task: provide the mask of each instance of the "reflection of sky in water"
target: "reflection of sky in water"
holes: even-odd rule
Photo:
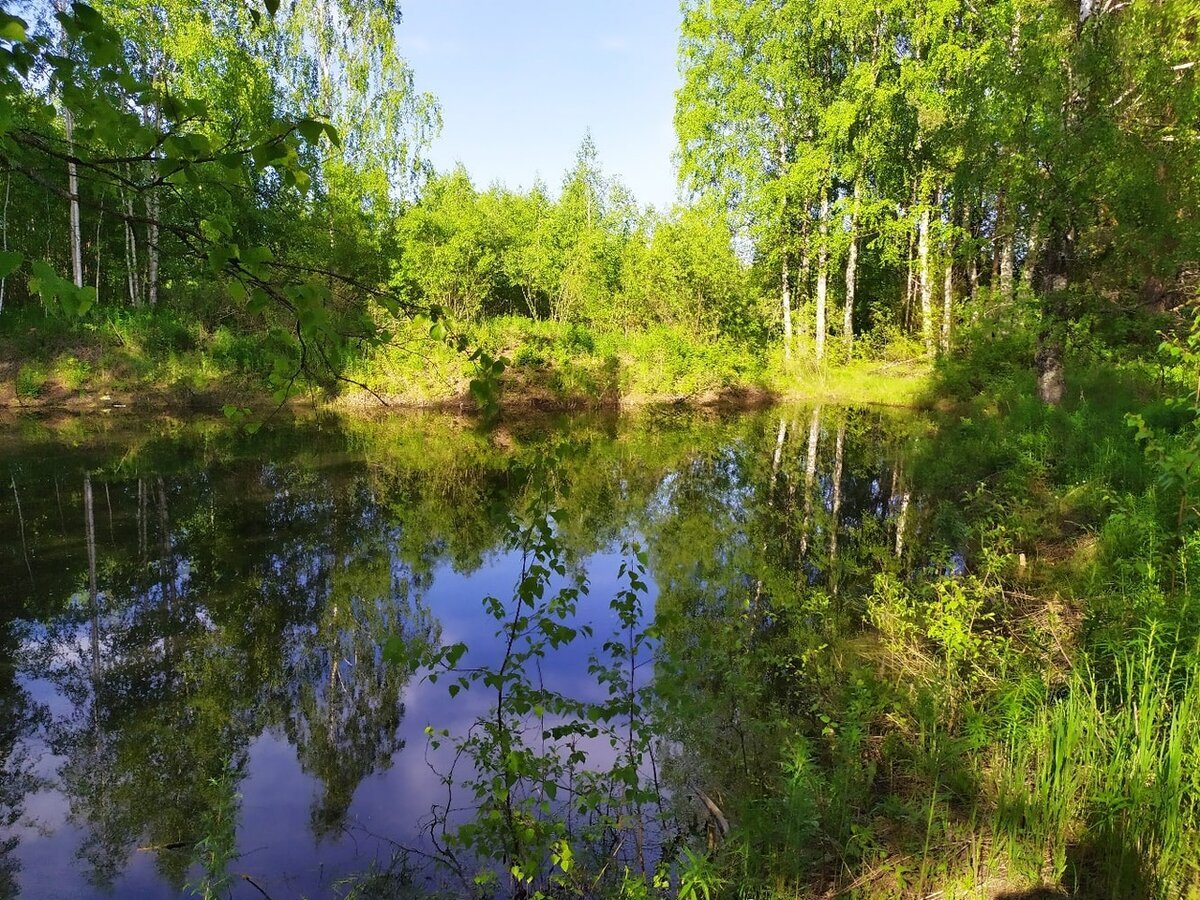
[[[453,757],[449,743],[435,751],[427,746],[426,725],[460,733],[488,710],[494,695],[480,684],[450,701],[445,679],[433,684],[418,677],[408,684],[401,697],[406,710],[399,729],[405,748],[358,785],[343,831],[314,843],[309,814],[323,787],[317,778],[304,772],[286,735],[269,728],[250,743],[244,777],[237,786],[241,797],[237,841],[240,857],[230,869],[248,873],[275,897],[328,891],[340,877],[367,869],[373,860],[388,861],[395,841],[426,851],[432,850],[422,830],[435,804],[444,805],[447,792],[433,769],[447,770]],[[443,643],[465,642],[469,649],[460,666],[496,666],[503,652],[494,636],[499,624],[486,614],[480,601],[486,594],[508,599],[521,571],[520,553],[490,553],[482,568],[467,575],[439,565],[424,599],[440,623]],[[103,896],[72,863],[85,831],[69,822],[69,802],[63,794],[50,788],[27,796],[18,852],[23,897]],[[616,577],[622,558],[618,551],[589,556],[581,565],[589,574],[590,593],[580,599],[577,623],[591,622],[596,636],[549,655],[541,671],[547,686],[579,699],[601,699],[605,691],[588,672],[589,656],[620,624],[607,602],[623,584]],[[154,868],[153,853],[132,849],[110,896],[171,896]],[[57,635],[54,666],[86,665],[91,650],[89,622]],[[55,718],[69,718],[73,704],[48,679],[28,678],[22,681],[33,702],[45,705]],[[53,754],[43,740],[33,740],[38,775],[53,783],[64,759]],[[26,626],[20,655],[31,655],[48,639],[48,629],[38,623]],[[588,748],[595,766],[607,765],[615,752],[603,740]],[[258,895],[246,885],[234,885],[234,896]],[[206,628],[213,627],[207,611],[197,613]],[[87,596],[72,598],[76,608],[84,608]],[[647,608],[651,609],[655,589],[651,580]],[[566,582],[560,578],[551,583],[551,591]],[[115,623],[106,617],[101,633]]]
[[[402,748],[388,759],[369,759],[342,826],[315,838],[313,814],[327,788],[297,746],[297,734],[311,738],[334,688],[328,663],[330,647],[353,656],[363,648],[345,635],[345,620],[327,619],[339,576],[349,578],[349,597],[385,584],[386,598],[365,597],[351,630],[370,639],[361,679],[379,678],[380,654],[369,617],[430,612],[443,644],[466,643],[462,667],[497,665],[503,649],[481,599],[489,594],[509,603],[521,569],[520,554],[495,550],[498,533],[479,526],[484,544],[455,547],[447,521],[409,520],[428,470],[377,479],[363,459],[337,447],[310,448],[301,465],[292,460],[307,434],[277,460],[201,462],[138,482],[123,473],[107,483],[95,476],[101,660],[120,674],[118,687],[151,699],[145,711],[112,704],[112,728],[138,728],[159,714],[155,678],[168,681],[162,691],[194,687],[188,679],[231,679],[228,696],[281,708],[230,712],[254,724],[236,749],[244,751],[234,872],[247,872],[274,897],[329,895],[338,879],[390,858],[394,841],[429,851],[420,827],[447,795],[435,771],[448,769],[453,751],[448,742],[435,752],[427,745],[425,726],[460,733],[488,710],[495,694],[480,684],[450,700],[446,682],[413,678],[400,687]],[[696,589],[755,591],[756,572],[736,567],[769,545],[755,519],[780,515],[762,500],[768,475],[779,505],[804,482],[806,414],[795,418],[777,486],[770,470],[778,419],[747,417],[750,426],[735,433],[710,428],[703,445],[680,441],[677,455],[646,469],[635,451],[597,474],[586,461],[574,476],[601,480],[600,508],[583,506],[569,527],[601,530],[580,562],[591,584],[573,624],[592,623],[595,635],[549,655],[540,674],[549,688],[576,699],[601,700],[608,692],[588,670],[590,655],[620,627],[609,601],[626,583],[618,578],[621,541],[680,541],[666,556],[705,565],[665,570],[663,579],[696,578]],[[23,508],[36,576],[56,587],[38,587],[27,620],[12,623],[14,638],[0,645],[0,660],[15,658],[28,706],[45,708],[51,725],[33,728],[19,739],[33,753],[33,772],[49,785],[25,793],[16,849],[22,897],[172,897],[143,833],[124,845],[110,893],[94,888],[77,853],[88,837],[85,815],[73,818],[63,779],[71,759],[51,752],[71,729],[85,735],[91,702],[92,637],[78,484],[84,470],[98,466],[56,443],[37,477],[23,473]],[[842,525],[888,514],[891,474],[880,471],[880,445],[863,442],[857,471],[847,462]],[[0,507],[0,579],[0,609],[25,610],[29,580],[8,507]],[[832,501],[829,429],[812,494],[818,510]],[[683,506],[682,527],[701,523],[720,529],[720,540],[692,548],[671,521]],[[204,713],[188,706],[228,695],[198,688],[183,707],[162,712],[171,728]],[[821,577],[821,565],[799,559],[794,573],[811,582]],[[796,526],[778,522],[778,547],[795,547]],[[591,765],[603,768],[615,752],[601,738]],[[487,502],[487,469],[480,491],[444,505]],[[355,664],[342,658],[338,672],[354,690]],[[656,595],[653,546],[646,608],[652,610]],[[260,896],[249,884],[234,882],[234,897]],[[729,585],[699,585],[729,570]],[[160,515],[170,519],[166,541],[156,531]],[[436,498],[455,489],[439,482],[430,491]],[[849,484],[856,477],[860,486],[855,509]],[[816,521],[811,533],[823,535],[828,522]]]

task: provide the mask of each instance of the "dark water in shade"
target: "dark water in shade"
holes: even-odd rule
[[[525,502],[522,480],[552,457],[562,539],[572,565],[587,572],[592,588],[579,613],[603,635],[617,624],[606,603],[615,592],[623,542],[639,540],[649,552],[650,602],[689,611],[733,597],[743,606],[782,591],[845,591],[882,556],[903,555],[920,540],[929,509],[910,488],[905,459],[917,426],[876,413],[826,408],[777,410],[729,417],[662,415],[620,420],[579,416],[484,431],[433,416],[348,424],[330,420],[278,425],[249,436],[226,425],[83,421],[52,426],[10,419],[0,429],[0,897],[169,897],[183,895],[200,874],[198,842],[223,824],[234,829],[237,855],[229,870],[249,875],[273,897],[336,896],[347,877],[391,860],[395,843],[428,849],[422,826],[446,792],[435,771],[448,761],[427,745],[425,726],[463,730],[487,707],[487,698],[469,690],[452,699],[410,662],[431,646],[464,641],[470,665],[488,665],[502,654],[482,597],[510,598],[522,561],[506,544],[503,517]],[[585,698],[599,691],[577,646],[548,660],[542,675],[560,690]],[[231,886],[234,897],[262,896],[240,879]]]

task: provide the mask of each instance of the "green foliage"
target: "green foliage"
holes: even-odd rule
[[[15,388],[18,397],[27,398],[36,397],[41,391],[49,376],[45,369],[40,365],[26,363],[20,367],[16,375]]]
[[[718,398],[725,391],[766,384],[766,361],[752,348],[729,339],[703,340],[680,327],[660,325],[627,332],[610,332],[581,325],[515,316],[494,318],[461,327],[460,337],[469,345],[511,363],[496,376],[500,404],[568,406]],[[451,346],[410,349],[419,339],[419,327],[410,332],[399,330],[396,345],[373,350],[351,361],[346,374],[382,396],[415,405],[457,402],[468,395],[470,381],[478,377],[474,361]],[[350,390],[346,397],[360,403],[371,400]]]
[[[502,880],[514,892],[593,894],[603,884],[627,894],[637,882],[627,871],[621,880],[612,864],[625,840],[636,834],[637,854],[629,860],[644,871],[643,830],[652,808],[662,817],[662,797],[643,777],[654,739],[648,720],[653,691],[637,671],[651,655],[656,635],[645,619],[647,555],[635,546],[625,546],[617,577],[621,585],[608,604],[615,629],[589,657],[588,675],[606,690],[602,700],[580,700],[546,683],[539,674],[547,655],[591,642],[596,627],[579,613],[591,590],[582,573],[568,573],[567,545],[560,532],[568,514],[557,504],[565,489],[554,475],[581,451],[569,442],[540,448],[528,466],[512,467],[507,482],[520,498],[503,512],[507,547],[521,555],[521,569],[511,602],[485,596],[482,605],[497,626],[497,644],[504,651],[497,663],[481,667],[467,664],[468,647],[460,643],[442,647],[433,657],[429,682],[445,681],[451,699],[463,692],[485,693],[491,700],[472,726],[455,734],[431,726],[426,729],[432,750],[449,740],[454,748],[454,768],[440,775],[453,796],[464,790],[471,797],[472,821],[452,828],[448,822],[449,805],[435,808],[435,832],[441,834],[451,868],[486,890]],[[614,751],[607,765],[595,762],[587,747],[607,745]],[[695,865],[683,875],[681,891],[699,883]],[[613,833],[621,837],[616,850],[607,849]]]
[[[639,210],[625,189],[601,173],[592,144],[585,141],[575,168],[566,175],[560,195],[552,200],[539,184],[526,194],[497,187],[478,193],[464,169],[430,179],[417,204],[405,212],[398,225],[401,254],[395,282],[402,294],[414,300],[438,305],[459,320],[474,322],[503,315],[523,315],[583,325],[602,331],[642,329],[659,324],[669,325],[703,338],[720,334],[741,341],[760,341],[763,335],[744,265],[736,258],[725,219],[710,205],[682,206],[667,216]]]
[[[230,766],[221,775],[211,778],[209,784],[214,799],[207,812],[207,820],[203,824],[203,836],[196,848],[203,875],[194,883],[188,885],[190,893],[208,900],[217,900],[228,895],[236,876],[227,869],[236,854],[235,836],[239,798],[235,788],[240,776]]]

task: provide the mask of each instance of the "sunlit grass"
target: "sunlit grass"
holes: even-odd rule
[[[930,383],[931,366],[920,360],[885,361],[873,360],[857,360],[850,362],[817,367],[804,361],[788,367],[779,365],[772,371],[771,386],[784,398],[800,402],[852,405],[876,405],[915,408],[921,405]]]

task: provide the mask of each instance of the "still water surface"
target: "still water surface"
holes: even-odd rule
[[[616,590],[623,545],[636,540],[648,550],[649,607],[671,605],[683,626],[701,611],[744,609],[779,591],[844,593],[883,556],[904,556],[919,539],[930,509],[911,488],[905,460],[920,425],[871,411],[778,409],[733,416],[665,414],[628,419],[575,417],[483,431],[437,415],[352,423],[321,419],[244,434],[220,421],[186,427],[154,422],[5,423],[0,455],[0,897],[176,897],[197,881],[203,839],[216,822],[232,819],[237,851],[230,869],[247,874],[274,897],[335,895],[348,877],[390,860],[397,844],[427,850],[429,812],[447,799],[437,773],[447,762],[427,744],[426,726],[460,731],[479,716],[488,699],[468,690],[453,699],[414,662],[432,647],[462,641],[471,666],[495,664],[502,651],[481,599],[510,597],[522,565],[502,526],[530,470],[544,465],[552,447],[559,534],[573,567],[586,573],[592,588],[579,613],[602,636],[617,624],[607,602]],[[599,696],[583,650],[574,647],[547,660],[542,676],[575,697]],[[238,880],[233,896],[262,896]]]

